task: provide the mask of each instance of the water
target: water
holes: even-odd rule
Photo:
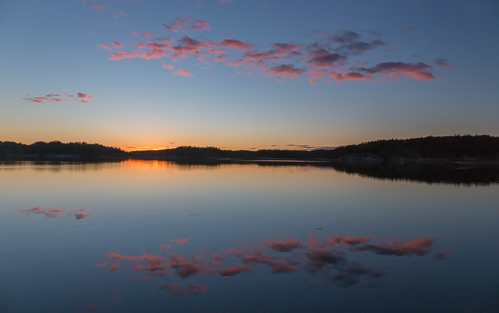
[[[499,304],[499,185],[495,183],[480,184],[430,183],[414,180],[382,180],[337,170],[331,167],[306,164],[249,164],[185,165],[156,161],[127,161],[119,163],[80,164],[53,164],[25,162],[0,164],[0,312],[13,312],[350,312],[498,312]]]

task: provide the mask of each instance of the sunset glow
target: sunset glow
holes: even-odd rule
[[[85,142],[120,147],[127,151],[158,150],[181,146],[211,146],[234,150],[329,148],[378,139],[471,134],[499,135],[497,119],[499,115],[498,93],[494,83],[499,80],[498,42],[493,34],[499,33],[497,19],[499,8],[495,2],[456,1],[450,6],[443,2],[413,1],[317,1],[312,5],[302,1],[284,1],[260,2],[233,0],[208,0],[161,2],[134,0],[84,0],[70,2],[59,0],[48,6],[41,2],[31,0],[20,4],[8,0],[2,7],[1,85],[0,140],[30,143],[38,141]]]

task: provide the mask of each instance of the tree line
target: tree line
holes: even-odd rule
[[[32,144],[25,144],[8,141],[0,141],[0,158],[5,159],[33,159],[56,158],[66,158],[77,157],[83,159],[97,159],[103,157],[126,157],[127,153],[121,149],[113,147],[109,147],[98,144],[89,144],[85,142],[79,142],[63,143],[59,141],[45,142],[36,142]]]
[[[175,148],[156,151],[140,151],[126,152],[119,148],[81,142],[62,143],[58,141],[46,142],[37,142],[30,145],[8,141],[0,141],[0,159],[29,159],[36,158],[40,159],[54,157],[62,158],[71,156],[86,159],[111,158],[159,159],[172,160],[260,159],[334,160],[352,156],[357,157],[375,156],[380,159],[406,158],[415,159],[425,158],[446,159],[456,159],[468,157],[475,158],[499,158],[499,137],[484,135],[456,135],[450,136],[436,137],[432,136],[419,138],[379,140],[352,145],[338,147],[333,150],[285,150],[277,149],[273,150],[267,149],[254,151],[250,150],[224,150],[214,147],[199,147],[183,146]]]

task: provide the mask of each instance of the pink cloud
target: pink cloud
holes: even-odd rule
[[[383,74],[395,79],[407,76],[420,80],[434,80],[432,67],[420,62],[416,64],[399,62],[387,62],[368,68],[367,63],[360,60],[353,62],[356,66],[351,68],[346,72],[332,72],[328,74],[326,70],[344,68],[351,55],[358,55],[388,44],[380,40],[360,41],[360,35],[352,31],[345,30],[334,33],[325,33],[319,36],[327,36],[322,43],[316,42],[306,46],[292,43],[273,43],[270,49],[259,51],[255,44],[228,38],[217,42],[212,40],[202,39],[197,40],[184,35],[181,39],[167,38],[149,39],[156,33],[145,33],[141,35],[134,31],[131,34],[146,41],[130,45],[137,50],[129,52],[122,51],[111,53],[110,60],[118,60],[130,58],[136,58],[148,60],[155,59],[170,58],[172,62],[193,58],[197,60],[194,65],[206,64],[211,66],[213,61],[233,67],[242,67],[249,71],[257,70],[261,72],[261,76],[273,77],[278,76],[288,79],[295,79],[309,71],[308,83],[315,84],[326,75],[332,79],[327,81],[374,81],[372,75],[377,74]],[[162,24],[166,29],[175,32],[207,30],[211,28],[210,23],[203,21],[195,21],[187,17],[183,19],[176,19],[170,25]],[[192,77],[191,72],[184,70],[178,70],[171,74]],[[117,44],[99,46],[107,50],[114,48],[122,49],[123,45]],[[447,63],[434,61],[436,65],[447,68],[451,68]],[[233,55],[231,49],[243,52],[243,56]],[[173,64],[163,63],[164,69],[173,69]],[[336,43],[341,46],[333,50],[329,47]],[[305,62],[302,58],[309,58]]]
[[[233,3],[232,0],[218,0],[218,4],[219,3],[223,4],[228,3],[232,4]]]
[[[93,99],[93,97],[91,95],[83,93],[78,93],[77,96],[78,98]]]
[[[141,39],[150,37],[155,36],[158,34],[156,33],[146,32],[142,35],[138,34],[136,31],[132,31],[131,34],[135,36],[137,38],[141,38]]]
[[[336,53],[332,53],[324,49],[318,49],[314,50],[308,52],[311,57],[311,59],[306,63],[314,68],[325,69],[331,69],[340,68],[344,66],[347,59],[347,57],[343,55]]]
[[[75,96],[68,94],[58,95],[60,94],[50,94],[43,97],[38,97],[24,98],[21,100],[31,101],[29,102],[38,103],[42,103],[46,102],[53,103],[71,101],[73,102],[88,103],[87,101],[79,100],[75,100]],[[87,98],[92,99],[92,96],[88,96]]]
[[[116,48],[123,48],[123,45],[121,43],[117,42],[113,42],[113,47]]]
[[[149,60],[152,59],[160,59],[164,57],[169,56],[169,54],[161,49],[162,48],[154,48],[152,44],[149,44],[148,47],[154,49],[150,52],[143,52],[145,51],[140,52],[134,51],[128,54],[125,52],[112,53],[110,59],[111,60],[116,60],[130,58],[141,58]]]
[[[188,243],[189,241],[192,237],[188,237],[184,239],[178,239],[174,240],[176,239],[170,240],[173,242],[179,245],[182,245]]]
[[[119,16],[126,16],[126,13],[125,13],[121,11],[118,11],[112,10],[115,11],[114,16],[115,18],[119,18]]]
[[[242,265],[237,265],[239,266],[235,266],[228,268],[217,271],[220,276],[234,276],[241,273],[250,272],[251,270],[252,269],[248,266]]]
[[[226,60],[225,64],[232,67],[237,67],[242,66],[247,64],[247,62],[241,59],[238,59],[233,62],[227,61]]]
[[[255,52],[253,53],[249,52],[245,52],[245,59],[250,60],[270,60],[277,61],[281,59],[276,55],[277,51],[275,50],[269,50],[271,51],[263,52]]]
[[[163,25],[167,31],[168,30],[174,32],[198,31],[209,30],[211,29],[211,25],[208,22],[199,20],[194,22],[193,22],[191,18],[185,17],[187,18],[183,19],[178,18],[169,25],[167,24],[163,24]]]
[[[448,64],[449,61],[446,59],[440,58],[436,59],[434,61],[436,65],[444,69],[454,69],[457,68]]]
[[[244,43],[240,41],[233,39],[225,39],[220,42],[221,46],[238,50],[243,50],[243,51],[247,50],[251,50],[254,49],[254,45],[250,43]]]
[[[298,69],[293,66],[295,65],[287,64],[289,65],[283,64],[278,66],[274,67],[267,71],[265,73],[272,76],[281,76],[285,78],[292,79],[292,80],[297,78],[301,75],[307,72],[305,69]]]
[[[276,55],[283,56],[287,55],[289,52],[294,51],[300,50],[304,47],[301,45],[300,45],[289,43],[291,44],[283,43],[277,43],[273,44],[273,45],[276,50],[277,48]]]
[[[170,250],[172,246],[170,245],[172,244],[166,244],[168,245],[163,245],[161,246],[161,250],[166,250],[166,251]]]
[[[347,81],[353,81],[362,80],[369,81],[373,82],[374,80],[372,77],[355,72],[339,73],[341,72],[329,72],[328,76],[334,79],[338,82]]]
[[[435,80],[435,78],[431,71],[432,67],[424,63],[420,62],[416,63],[392,62],[383,62],[385,63],[380,63],[375,66],[370,68],[366,68],[362,67],[356,70],[370,74],[385,74],[393,78],[398,78],[402,74],[409,76],[419,81],[424,80],[426,81]]]
[[[175,67],[171,64],[167,64],[163,63],[163,68],[169,70],[171,70]]]
[[[52,103],[65,102],[72,99],[65,99],[64,97],[68,98],[72,98],[74,96],[63,94],[65,95],[52,94],[48,94],[50,95],[37,97],[22,98],[22,100],[29,101],[35,103],[42,103],[47,102]]]
[[[318,79],[323,79],[323,75],[327,73],[325,70],[311,70],[313,69],[309,70],[309,75],[311,78]]]
[[[174,72],[173,71],[173,75],[187,76],[192,77],[191,72],[190,72],[186,70],[181,69],[179,70],[178,70]]]
[[[118,264],[113,264],[109,267],[109,271],[113,272],[119,269],[121,265],[120,263],[116,263]]]
[[[211,25],[208,22],[199,20],[192,24],[190,30],[197,31],[209,30],[211,29]]]
[[[311,80],[313,79],[307,78],[308,81],[313,85],[317,85],[318,83],[318,82]]]
[[[102,5],[95,4],[91,4],[91,8],[96,9],[100,9],[98,10],[102,11],[104,6]]]

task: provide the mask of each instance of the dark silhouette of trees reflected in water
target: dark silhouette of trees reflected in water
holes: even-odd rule
[[[214,160],[201,162],[183,160],[174,162],[181,168],[187,170],[192,169],[196,169],[201,167],[215,169],[219,167],[234,164],[238,164],[255,165],[261,167],[286,168],[322,168],[367,178],[372,178],[381,180],[421,182],[431,184],[450,184],[468,186],[486,186],[494,184],[499,184],[499,166],[490,166],[463,164],[449,164],[445,163],[427,164],[383,162],[379,163],[359,162],[342,162],[334,161],[332,162],[280,160],[249,160],[245,161],[237,160],[228,160],[222,161]]]
[[[431,184],[450,184],[468,186],[487,186],[493,184],[499,184],[499,167],[491,166],[454,165],[444,164],[439,165],[437,164],[384,164],[373,165],[363,164],[351,164],[336,162],[330,165],[337,171],[362,177],[383,180],[421,182]]]

